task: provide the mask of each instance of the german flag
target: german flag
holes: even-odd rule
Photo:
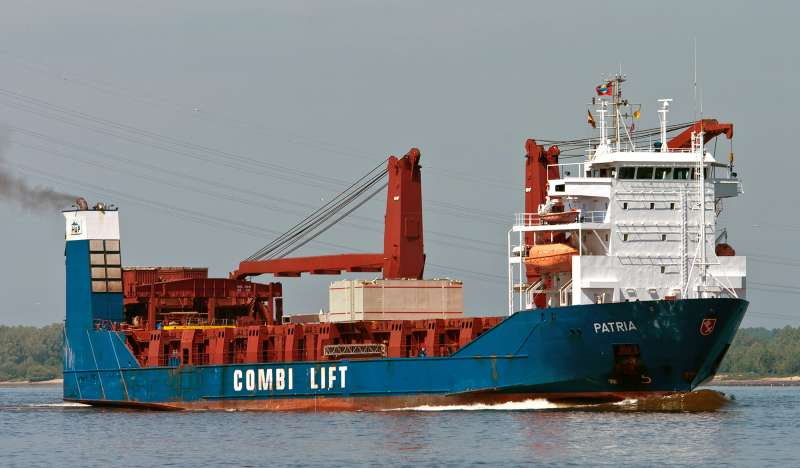
[[[596,123],[590,111],[588,109],[587,111],[587,121],[589,125],[593,128],[596,128]]]

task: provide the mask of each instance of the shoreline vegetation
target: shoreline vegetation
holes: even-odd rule
[[[800,327],[787,326],[779,329],[753,328],[741,328],[721,364],[716,377],[705,385],[734,386],[800,386]],[[19,385],[38,385],[57,384],[62,382],[63,326],[60,322],[42,327],[24,326],[0,326],[0,386]]]
[[[800,386],[800,376],[774,377],[752,377],[723,374],[717,374],[713,380],[703,386]]]
[[[24,386],[49,385],[63,385],[63,378],[57,378],[53,379],[38,381],[24,380],[20,380],[0,381],[0,387],[20,386]]]

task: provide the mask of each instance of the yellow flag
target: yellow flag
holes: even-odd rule
[[[633,117],[638,120],[640,117],[640,111],[638,109],[633,112]]]
[[[587,116],[587,121],[589,125],[593,128],[596,128],[596,123],[590,111],[588,110],[587,109],[588,118]]]

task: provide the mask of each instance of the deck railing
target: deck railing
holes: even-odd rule
[[[542,215],[535,213],[515,213],[515,226],[533,226],[554,225],[578,223],[604,223],[608,212],[604,210],[592,211],[584,211],[578,210],[576,211],[569,211],[561,213],[553,213]]]

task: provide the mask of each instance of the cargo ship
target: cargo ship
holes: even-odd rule
[[[431,405],[498,403],[544,398],[554,401],[610,401],[691,391],[714,375],[746,312],[746,260],[727,243],[727,231],[716,223],[726,201],[743,193],[731,154],[721,163],[704,146],[716,136],[733,137],[733,125],[707,118],[679,125],[666,124],[671,99],[660,100],[658,128],[636,131],[631,124],[641,112],[622,97],[623,76],[613,76],[598,87],[587,119],[596,132],[593,138],[552,142],[528,140],[525,145],[523,197],[525,210],[511,218],[507,238],[508,310],[485,316],[465,316],[462,281],[448,278],[425,278],[420,152],[414,148],[401,158],[393,156],[313,214],[239,264],[227,277],[210,278],[205,267],[127,267],[122,260],[118,209],[99,203],[91,207],[83,198],[65,212],[66,307],[63,399],[90,405],[169,410],[202,409],[285,410],[379,410]],[[359,200],[379,193],[387,176],[384,252],[295,257],[290,254],[359,206]],[[281,282],[254,282],[261,274],[296,281],[304,274],[344,275],[330,284],[328,306],[316,314],[285,314]],[[585,150],[581,163],[561,163],[562,149]],[[375,272],[375,279],[346,279],[349,272]]]

